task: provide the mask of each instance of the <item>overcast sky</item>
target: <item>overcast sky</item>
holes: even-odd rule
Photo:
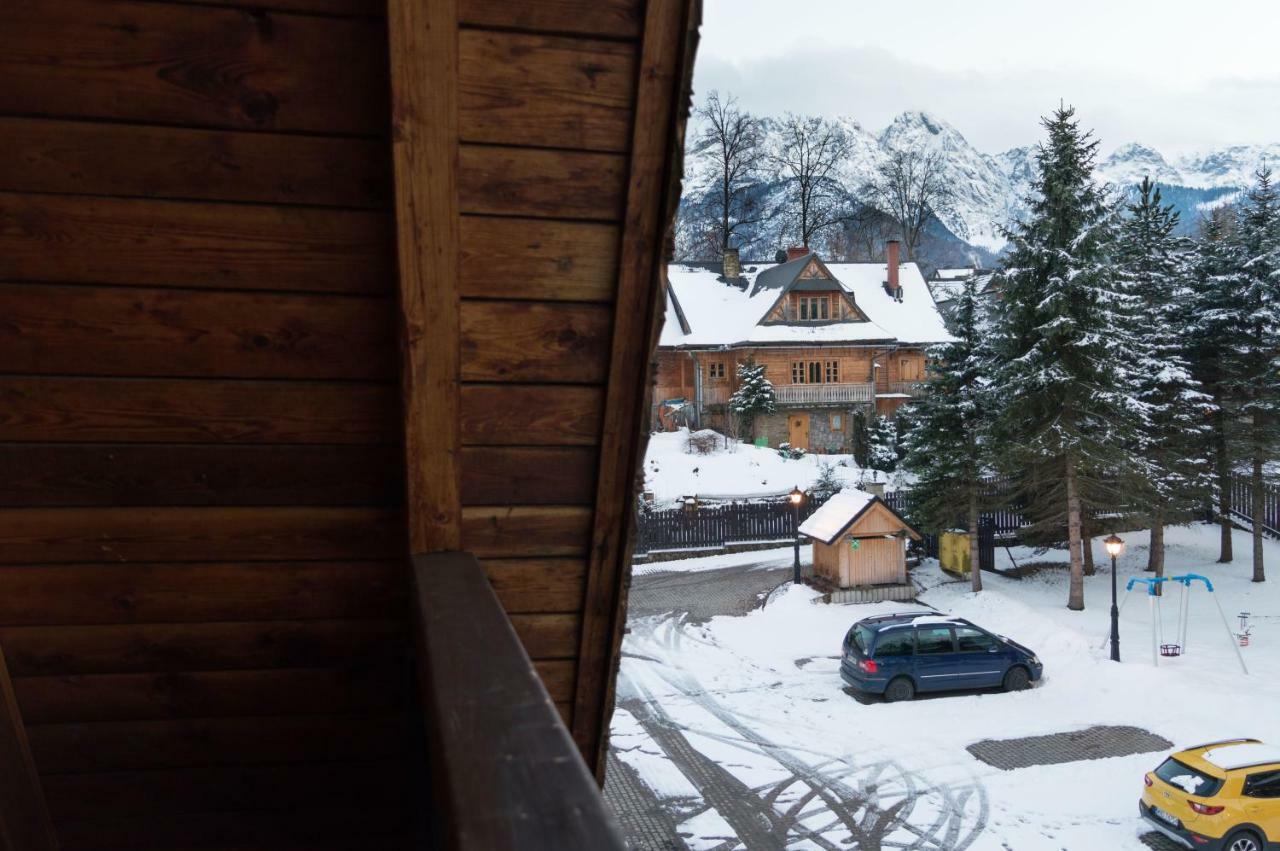
[[[1172,153],[1225,144],[1280,142],[1280,2],[1269,0],[1073,0],[1054,2],[1037,0],[704,0],[704,19],[694,82],[697,97],[712,89],[733,92],[749,109],[768,114],[786,111],[851,115],[869,129],[879,130],[905,109],[928,110],[953,125],[979,149],[992,153],[1039,140],[1038,118],[1063,100],[1076,106],[1083,125],[1095,129],[1105,152],[1132,140]]]

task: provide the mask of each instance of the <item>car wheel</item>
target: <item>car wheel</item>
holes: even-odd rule
[[[1226,851],[1262,851],[1263,847],[1260,840],[1253,832],[1246,830],[1242,830],[1230,835],[1225,842],[1222,847]]]
[[[900,677],[890,682],[886,688],[884,695],[886,702],[890,702],[909,701],[913,699],[915,694],[915,687],[911,680],[905,677]]]
[[[1019,666],[1014,666],[1008,670],[1003,679],[1003,687],[1005,691],[1019,691],[1024,690],[1030,687],[1030,675],[1026,668]]]

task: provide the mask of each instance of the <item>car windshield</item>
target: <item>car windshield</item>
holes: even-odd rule
[[[1190,794],[1202,797],[1211,797],[1217,793],[1223,784],[1223,780],[1204,773],[1174,759],[1169,758],[1155,770],[1155,775],[1169,784],[1177,787]]]

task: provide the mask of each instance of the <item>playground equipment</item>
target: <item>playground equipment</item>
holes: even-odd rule
[[[1194,582],[1202,583],[1216,606],[1229,639],[1244,673],[1249,673],[1239,647],[1248,644],[1247,613],[1241,616],[1241,634],[1232,630],[1214,590],[1212,583],[1206,576],[1188,573],[1180,576],[1131,578],[1126,585],[1125,594],[1119,607],[1122,612],[1135,585],[1145,585],[1152,625],[1152,653],[1153,665],[1158,666],[1160,657],[1177,657],[1186,653],[1190,594]],[[1162,605],[1164,596],[1160,591],[1165,583],[1177,583],[1181,588],[1178,604],[1178,618],[1174,633],[1174,641],[1165,642]]]
[[[1240,612],[1238,615],[1240,628],[1239,632],[1235,634],[1240,647],[1249,646],[1252,628],[1248,621],[1252,613],[1246,612]]]

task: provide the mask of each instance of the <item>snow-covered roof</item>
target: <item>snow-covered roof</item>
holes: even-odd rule
[[[1217,746],[1205,752],[1202,756],[1206,761],[1225,770],[1229,770],[1251,766],[1280,763],[1280,747],[1257,742],[1234,743]]]
[[[955,268],[937,269],[934,276],[934,280],[940,281],[953,280],[963,280],[973,275],[975,271],[973,268]]]
[[[875,497],[871,494],[855,488],[846,488],[833,495],[798,527],[800,533],[829,544],[859,515],[871,504]]]
[[[733,345],[879,343],[926,344],[951,341],[942,317],[918,267],[913,263],[900,264],[899,272],[902,300],[898,301],[883,288],[888,269],[884,263],[825,264],[828,270],[869,321],[838,321],[819,324],[789,323],[760,324],[784,290],[788,267],[792,264],[746,264],[738,282],[724,282],[716,269],[678,264],[668,266],[669,295],[666,320],[659,343],[664,347],[729,346]]]

